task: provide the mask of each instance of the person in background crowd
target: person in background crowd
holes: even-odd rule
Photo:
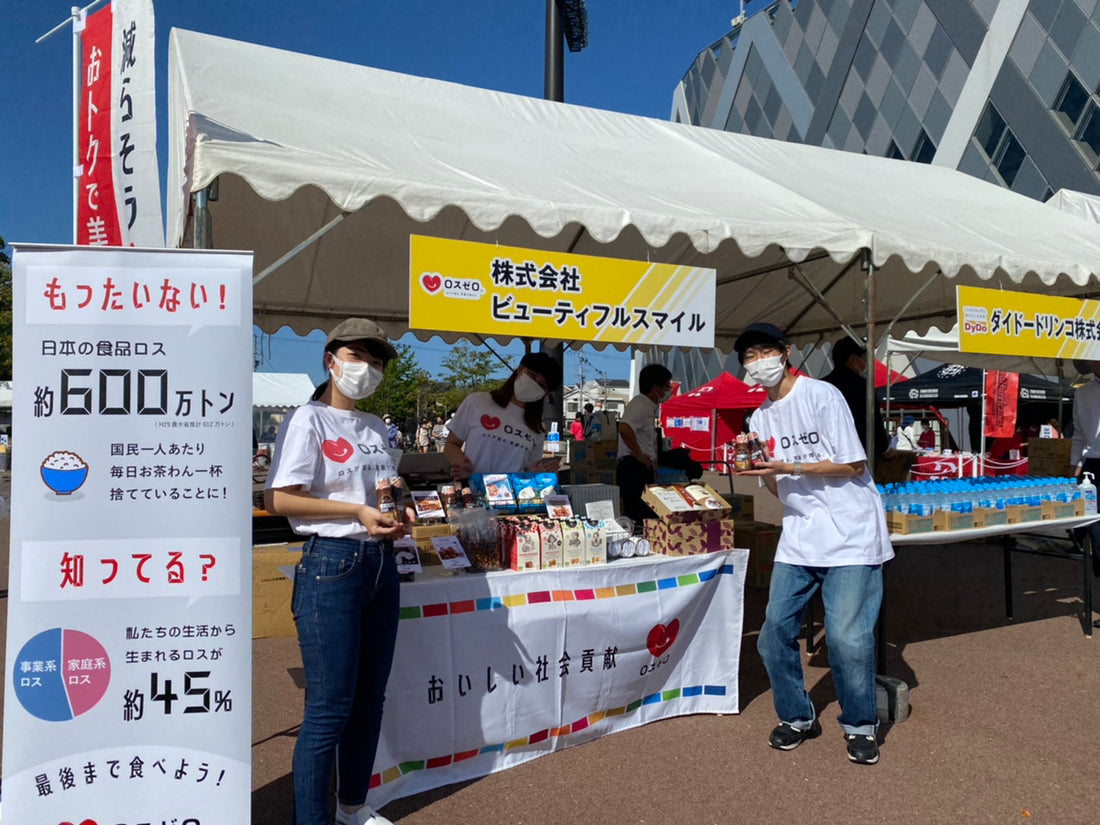
[[[866,348],[847,335],[835,342],[832,351],[834,368],[823,380],[839,389],[849,408],[860,443],[866,444],[866,403],[868,359]],[[875,404],[874,411],[873,443],[876,457],[887,458],[892,457],[896,451],[891,448],[890,440],[879,405]]]
[[[428,418],[423,418],[417,430],[416,439],[417,447],[420,453],[424,454],[428,453],[431,443],[432,426]]]
[[[264,432],[259,439],[260,443],[273,443],[276,439],[277,434],[275,426],[269,426]]]
[[[882,503],[867,467],[866,455],[844,398],[834,386],[789,371],[790,348],[783,333],[771,323],[755,323],[746,328],[733,345],[750,378],[766,388],[768,398],[753,416],[753,425],[765,443],[774,444],[773,457],[740,474],[758,476],[783,504],[783,522],[772,575],[765,619],[757,644],[769,677],[779,723],[770,734],[769,745],[780,750],[791,750],[822,732],[817,713],[805,688],[799,645],[804,608],[818,589],[822,594],[829,663],[841,712],[838,721],[846,739],[848,760],[865,765],[878,763],[874,632],[882,597],[882,564],[894,556],[888,535]]]
[[[918,448],[917,438],[914,427],[915,419],[912,415],[906,415],[902,420],[897,432],[897,441],[896,450],[903,452],[916,452]]]
[[[590,441],[599,441],[602,437],[602,424],[600,420],[600,416],[596,416],[592,402],[584,404],[584,439]]]
[[[490,393],[474,393],[463,400],[453,417],[444,451],[451,465],[452,474],[455,479],[465,479],[473,473],[552,472],[558,470],[559,458],[542,458],[544,442],[543,416],[546,395],[561,386],[562,368],[548,353],[526,353],[519,365],[502,385]]]
[[[431,437],[437,452],[443,452],[446,443],[448,432],[448,428],[444,423],[443,416],[437,416],[436,421],[431,430]]]
[[[371,395],[381,381],[386,364],[398,356],[380,328],[370,320],[354,318],[342,322],[328,335],[322,360],[329,377],[315,392],[311,401],[290,413],[280,429],[274,462],[265,489],[265,510],[288,517],[294,532],[307,537],[295,574],[291,606],[296,625],[306,683],[306,706],[292,757],[296,825],[328,825],[333,769],[337,771],[337,825],[393,825],[365,804],[379,738],[386,686],[392,663],[399,617],[399,581],[392,542],[406,533],[402,520],[378,510],[377,482],[397,474],[394,458],[384,448],[390,438],[383,422],[374,415],[356,410],[356,402]],[[407,520],[416,518],[409,508]],[[370,458],[361,460],[360,449]]]
[[[582,414],[578,412],[570,425],[570,433],[572,438],[576,441],[584,440],[584,426]]]
[[[1045,424],[1051,428],[1051,433],[1050,437],[1057,439],[1062,438],[1060,422],[1055,418],[1051,418]]]
[[[639,375],[639,393],[626,406],[618,425],[618,442],[616,482],[620,489],[623,513],[634,521],[636,531],[645,519],[655,517],[653,510],[640,498],[646,485],[654,483],[658,457],[656,422],[658,405],[670,397],[672,374],[664,365],[650,364],[643,368]]]
[[[1091,377],[1076,390],[1073,401],[1072,420],[1073,433],[1071,442],[1070,463],[1074,476],[1080,481],[1084,480],[1084,472],[1092,473],[1093,484],[1100,486],[1100,361],[1090,361],[1074,360],[1074,365],[1080,374]],[[1087,532],[1091,548],[1093,572],[1100,579],[1100,522],[1075,530],[1079,540]],[[1100,629],[1100,620],[1096,620],[1093,626]]]
[[[386,427],[387,431],[389,446],[395,449],[400,446],[400,432],[398,427],[393,421],[391,415],[384,415],[383,421]]]
[[[935,450],[936,438],[935,433],[928,421],[922,421],[921,425],[922,430],[918,438],[918,446],[923,450]]]

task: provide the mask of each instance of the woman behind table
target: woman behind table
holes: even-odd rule
[[[376,482],[397,474],[384,423],[376,416],[355,410],[356,401],[368,397],[381,382],[384,366],[398,355],[377,325],[365,319],[349,319],[338,325],[327,338],[322,360],[330,378],[317,389],[311,401],[293,412],[282,425],[265,495],[266,510],[287,516],[296,533],[308,536],[295,576],[292,604],[306,680],[306,708],[292,760],[297,825],[329,825],[329,786],[335,761],[338,773],[336,825],[392,825],[364,804],[379,738],[385,689],[392,661],[398,621],[399,583],[392,541],[406,533],[402,522],[377,510]]]
[[[471,473],[505,473],[525,471],[556,471],[559,462],[556,458],[542,459],[544,435],[542,420],[546,394],[561,387],[562,372],[560,365],[548,355],[540,352],[525,355],[516,369],[502,385],[490,393],[474,393],[465,399],[453,417],[444,451],[456,479],[468,478]]]

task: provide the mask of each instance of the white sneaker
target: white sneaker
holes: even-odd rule
[[[352,813],[346,812],[338,804],[335,820],[335,825],[394,825],[391,821],[382,816],[369,807],[365,805]]]

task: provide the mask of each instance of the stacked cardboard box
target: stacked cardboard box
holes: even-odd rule
[[[731,507],[731,516],[738,521],[746,521],[750,522],[754,521],[755,515],[754,496],[743,494],[730,494],[725,497]]]
[[[1064,476],[1070,473],[1070,453],[1072,443],[1070,439],[1032,438],[1028,440],[1028,474],[1034,476]]]
[[[776,550],[781,532],[781,526],[760,522],[737,521],[737,546],[750,549],[749,566],[746,581],[749,586],[759,588],[768,588],[774,566]]]
[[[573,441],[571,462],[572,480],[574,484],[597,484],[614,485],[618,447],[616,439],[607,439],[600,441]]]
[[[252,553],[252,638],[285,637],[297,635],[291,609],[291,602],[293,591],[293,571],[301,557],[301,543],[293,545],[282,545],[267,547]]]

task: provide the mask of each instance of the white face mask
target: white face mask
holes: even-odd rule
[[[383,376],[382,371],[370,364],[359,362],[348,362],[333,358],[340,366],[340,372],[338,377],[333,369],[328,370],[336,388],[346,397],[355,400],[359,400],[369,397],[381,383]]]
[[[545,396],[546,392],[538,383],[525,372],[519,375],[515,380],[513,392],[515,399],[525,404],[535,402],[541,399]]]
[[[783,362],[783,356],[778,355],[770,357],[757,359],[745,365],[746,372],[752,379],[761,385],[768,388],[778,385],[781,381],[785,372],[785,366]]]

